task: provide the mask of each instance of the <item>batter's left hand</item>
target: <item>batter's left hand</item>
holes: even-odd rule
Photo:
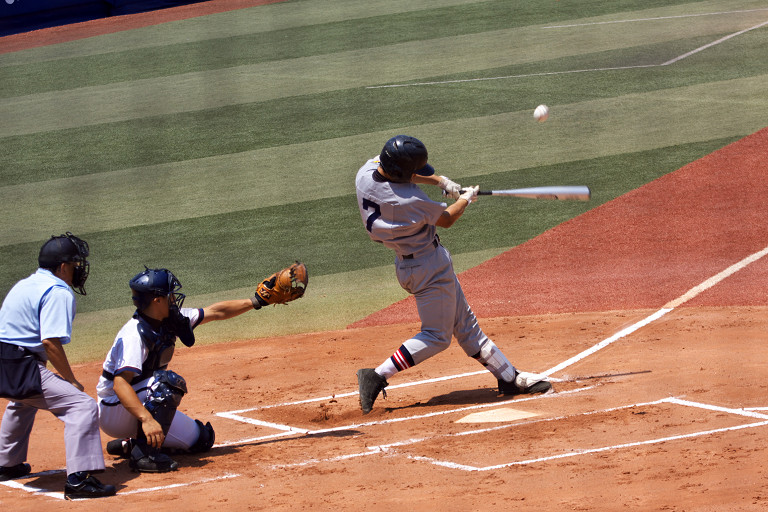
[[[443,194],[448,197],[455,200],[459,198],[460,194],[461,186],[457,183],[444,176],[441,176],[438,185],[444,191]]]
[[[464,190],[459,197],[466,200],[468,204],[470,204],[477,199],[478,196],[479,186],[471,186],[473,187],[468,187],[464,189]]]

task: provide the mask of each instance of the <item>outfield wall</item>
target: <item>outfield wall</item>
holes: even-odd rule
[[[28,31],[108,17],[148,11],[199,2],[204,0],[0,0],[0,36],[4,36]]]

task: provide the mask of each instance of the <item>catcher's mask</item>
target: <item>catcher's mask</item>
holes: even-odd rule
[[[82,295],[87,295],[84,286],[89,274],[89,263],[87,259],[89,255],[89,247],[87,242],[67,231],[64,235],[53,236],[47,241],[43,245],[40,250],[38,258],[38,263],[39,267],[53,271],[58,268],[61,263],[70,262],[74,263],[74,271],[72,281],[72,286],[74,291]]]
[[[172,272],[166,269],[150,269],[145,266],[145,270],[137,274],[129,281],[129,285],[133,293],[132,297],[134,304],[139,311],[143,311],[149,304],[154,297],[165,296],[170,296],[170,305],[177,308],[181,308],[186,295],[178,291],[183,287]]]
[[[435,171],[431,165],[427,164],[428,154],[425,145],[419,140],[413,137],[405,135],[397,135],[386,142],[379,156],[381,166],[393,182],[408,183],[414,173],[425,176],[433,175]]]

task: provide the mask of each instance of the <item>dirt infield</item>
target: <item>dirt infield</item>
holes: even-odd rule
[[[557,380],[555,394],[506,400],[496,396],[493,379],[455,345],[442,354],[392,379],[387,400],[379,399],[372,413],[362,417],[357,405],[355,369],[377,364],[419,327],[409,319],[409,300],[395,305],[346,330],[179,350],[173,368],[189,380],[191,391],[181,406],[186,413],[215,425],[218,443],[206,457],[180,456],[181,471],[164,475],[131,474],[125,461],[111,460],[103,480],[120,486],[118,497],[77,504],[84,510],[113,504],[134,509],[161,501],[175,508],[253,510],[491,510],[503,506],[524,510],[763,510],[768,504],[765,445],[768,440],[768,402],[765,341],[768,319],[764,288],[768,234],[760,218],[768,189],[765,154],[768,128],[556,228],[460,276],[471,304],[476,304],[484,329],[521,369],[550,372]],[[33,433],[29,460],[37,474],[0,489],[0,503],[15,510],[65,510],[61,501],[62,471],[44,472],[63,466],[62,428],[51,415],[42,413]],[[100,370],[96,364],[75,368],[82,382],[93,390]]]
[[[48,413],[40,413],[31,439],[30,458],[34,473],[28,478],[0,485],[0,502],[5,510],[100,510],[104,508],[196,510],[331,510],[345,512],[396,510],[443,511],[515,510],[762,511],[768,506],[768,469],[763,450],[768,442],[767,297],[768,258],[762,257],[768,243],[764,204],[768,195],[768,128],[591,211],[460,275],[467,297],[480,318],[482,327],[520,369],[552,373],[557,392],[550,395],[506,400],[496,396],[493,378],[456,346],[391,380],[387,400],[379,399],[372,413],[363,417],[357,405],[355,369],[376,365],[418,328],[412,301],[404,300],[344,330],[178,350],[172,366],[191,386],[180,409],[215,426],[218,444],[205,457],[178,456],[182,470],[166,475],[131,474],[125,461],[110,459],[102,480],[118,486],[118,497],[74,504],[63,502],[63,426]],[[100,370],[98,363],[74,368],[85,388],[94,391]]]

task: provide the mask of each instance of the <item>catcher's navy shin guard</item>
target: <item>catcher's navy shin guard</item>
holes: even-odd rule
[[[167,370],[157,370],[153,376],[154,378],[145,401],[144,405],[156,421],[160,424],[163,429],[163,433],[167,435],[174,416],[182,398],[187,391],[186,383],[184,379],[174,372]]]
[[[215,432],[209,421],[205,425],[199,420],[195,420],[200,432],[197,440],[189,449],[189,453],[200,453],[209,451],[212,447],[215,441]]]
[[[149,388],[149,392],[144,402],[145,407],[160,425],[164,434],[167,435],[181,399],[187,391],[186,382],[182,377],[172,371],[158,370],[153,375],[154,379]],[[178,464],[158,449],[150,447],[140,426],[137,438],[131,451],[129,465],[135,472],[162,473],[177,470]]]

